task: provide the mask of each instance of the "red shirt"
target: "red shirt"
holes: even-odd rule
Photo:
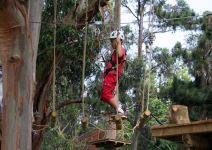
[[[118,68],[118,72],[119,78],[121,76],[124,66],[125,68],[125,64],[126,52],[125,50],[122,46],[122,50],[123,56],[122,57],[118,59],[118,65],[119,63]],[[111,68],[113,66],[111,62],[111,61],[116,64],[117,64],[116,61],[117,57],[116,59],[116,50],[114,50],[112,55],[111,58],[111,59],[108,63],[104,72],[109,68]],[[116,68],[112,70],[108,73],[110,73],[116,74]]]

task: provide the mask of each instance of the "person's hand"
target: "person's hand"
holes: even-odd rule
[[[121,40],[119,34],[116,39],[116,41],[117,45],[121,44]]]

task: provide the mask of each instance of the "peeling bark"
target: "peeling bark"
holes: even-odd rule
[[[34,149],[40,149],[42,139],[44,132],[40,131],[35,137],[34,133],[32,138],[32,100],[34,100],[34,110],[39,112],[41,115],[39,122],[35,122],[41,125],[43,124],[47,124],[48,118],[47,114],[50,101],[49,102],[48,94],[52,81],[52,68],[45,64],[48,67],[45,73],[41,75],[43,79],[38,79],[36,84],[36,62],[40,28],[41,24],[29,24],[28,16],[31,22],[41,22],[41,17],[43,1],[39,0],[34,1],[30,0],[26,3],[18,0],[0,0],[0,59],[2,60],[4,77],[3,78],[4,99],[3,106],[4,104],[3,117],[4,115],[3,124],[3,133],[1,149],[7,150],[16,149],[32,149],[32,144]],[[80,9],[75,11],[71,11],[65,20],[70,21],[72,25],[76,25],[75,21],[74,13],[77,14],[77,28],[80,29],[85,26],[85,8],[80,2],[79,4]],[[88,21],[90,21],[99,10],[99,3],[101,7],[107,5],[108,0],[96,0],[89,2],[88,15]],[[59,61],[62,57],[61,55],[57,55]],[[33,139],[33,145],[31,139]]]

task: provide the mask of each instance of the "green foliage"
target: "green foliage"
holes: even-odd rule
[[[183,81],[179,79],[175,78],[174,79],[173,86],[170,91],[170,94],[172,99],[174,103],[182,104],[187,106],[190,108],[197,106],[198,106],[200,110],[202,110],[202,113],[200,111],[198,111],[199,114],[192,113],[194,114],[190,116],[192,120],[198,120],[202,118],[197,118],[203,115],[202,114],[206,115],[208,117],[212,115],[210,109],[206,111],[208,112],[205,114],[204,113],[205,106],[206,104],[208,109],[209,108],[211,108],[211,99],[212,93],[211,95],[212,90],[212,86],[208,86],[207,88],[200,88],[196,87],[194,83],[191,81]]]
[[[150,111],[161,123],[165,123],[168,122],[168,117],[169,109],[171,102],[168,102],[164,101],[164,103],[161,99],[153,98],[151,99],[150,100],[150,106],[149,104],[150,108],[149,106]],[[148,123],[148,125],[152,126],[153,125],[158,124],[158,123],[152,116],[151,119]]]
[[[178,65],[178,69],[181,71],[174,72],[169,74],[175,77],[171,79],[173,81],[171,87],[169,82],[163,86],[162,85],[160,94],[162,94],[165,99],[171,99],[173,103],[181,104],[189,106],[189,110],[191,120],[198,120],[207,118],[211,118],[212,114],[211,113],[211,89],[212,85],[211,78],[211,59],[210,61],[211,56],[210,51],[211,53],[211,36],[210,32],[212,27],[209,23],[209,19],[207,15],[210,12],[205,12],[205,15],[201,18],[202,22],[200,25],[201,27],[201,34],[191,34],[188,40],[190,45],[187,49],[182,47],[181,43],[177,43],[172,50],[172,56],[174,61],[174,65]]]
[[[68,136],[60,132],[56,129],[50,129],[50,131],[46,131],[48,132],[45,135],[45,139],[44,137],[43,143],[41,147],[42,150],[46,150],[59,149],[71,150],[80,149],[85,149],[86,147],[86,143],[83,142],[78,139],[78,136]]]
[[[161,3],[159,0],[158,4],[155,7],[155,14],[157,15],[159,23],[158,27],[160,28],[169,27],[173,29],[174,31],[178,27],[182,28],[180,29],[192,30],[190,29],[195,29],[198,22],[198,20],[196,20],[194,16],[196,15],[194,11],[195,10],[192,10],[184,0],[178,0],[176,5],[174,6],[173,6],[169,4],[165,4],[165,2]],[[165,19],[165,21],[162,20]]]

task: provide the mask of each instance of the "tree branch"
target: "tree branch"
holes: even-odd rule
[[[64,107],[71,104],[82,103],[82,100],[77,100],[79,99],[75,100],[66,100],[60,103],[56,106],[56,110],[59,110]]]
[[[63,22],[66,24],[68,24],[76,26],[77,29],[82,29],[86,24],[86,9],[84,5],[84,3],[78,3],[78,4],[73,12],[73,10],[68,13],[64,18]],[[87,11],[88,18],[87,22],[90,22],[95,15],[99,12],[99,7],[103,7],[107,5],[109,0],[92,0],[91,2],[90,0],[88,6]]]
[[[121,5],[127,8],[136,19],[139,23],[140,19],[139,19],[137,15],[136,17],[136,14],[130,9],[132,8],[128,8],[130,7],[125,4],[127,3],[122,2]]]

